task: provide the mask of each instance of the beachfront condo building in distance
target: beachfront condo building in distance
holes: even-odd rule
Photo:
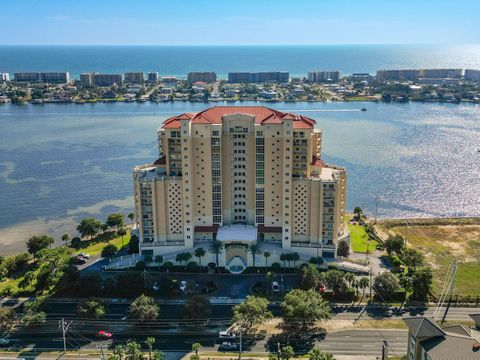
[[[339,71],[310,71],[312,72],[308,72],[308,76],[307,77],[308,81],[315,83],[330,82],[336,82],[340,81],[342,77],[342,73]]]
[[[255,255],[257,266],[262,266],[264,250],[270,253],[269,263],[280,262],[281,253],[292,252],[299,254],[300,262],[307,262],[312,257],[336,258],[339,241],[349,242],[349,233],[344,221],[346,185],[346,173],[343,168],[325,163],[321,160],[321,130],[315,128],[315,120],[304,116],[275,110],[262,106],[222,106],[210,108],[198,113],[186,113],[167,119],[158,130],[159,159],[152,163],[136,167],[133,172],[136,224],[141,254],[145,256],[162,255],[165,261],[174,261],[179,252],[191,252],[200,247],[206,250],[205,262],[216,262],[216,257],[208,251],[211,240],[218,240],[225,246],[219,257],[219,264],[234,273],[239,272],[252,265]],[[248,245],[259,242],[262,250],[253,256],[248,249]]]
[[[0,73],[0,83],[6,82],[10,80],[9,75],[9,73]]]
[[[187,76],[188,82],[192,84],[199,81],[209,83],[216,82],[217,80],[217,76],[215,72],[188,72],[188,78]]]
[[[228,72],[228,82],[233,83],[259,83],[266,82],[289,83],[289,72],[280,72]]]
[[[378,82],[393,81],[416,81],[420,79],[461,79],[463,74],[463,69],[399,69],[397,70],[378,70],[376,74],[376,78]]]
[[[103,74],[95,73],[89,72],[91,73],[84,73],[80,74],[80,83],[85,86],[89,87],[94,86],[112,86],[113,84],[120,85],[123,83],[123,78],[122,74]]]
[[[159,80],[159,76],[158,72],[148,72],[147,77],[147,81],[150,83],[154,83],[158,81]]]
[[[144,77],[144,73],[142,72],[128,72],[124,73],[124,81],[125,83],[138,84],[143,84],[145,80]]]
[[[465,69],[464,79],[468,81],[471,81],[480,82],[480,70],[469,69]]]
[[[19,82],[30,82],[34,83],[35,82],[54,83],[58,84],[67,83],[70,79],[69,72],[15,72],[14,75],[14,81]]]

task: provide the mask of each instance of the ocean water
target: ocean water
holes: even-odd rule
[[[17,106],[13,105],[0,105],[0,254],[12,253],[24,247],[25,239],[36,233],[50,233],[57,237],[64,232],[74,233],[74,229],[81,217],[92,216],[104,220],[107,214],[115,211],[130,212],[133,206],[131,170],[134,166],[156,160],[156,130],[168,116],[188,111],[199,111],[213,104],[175,102],[171,103],[58,104]],[[277,109],[302,113],[315,119],[324,132],[323,157],[327,162],[347,167],[347,207],[350,211],[356,206],[360,206],[372,216],[376,195],[379,199],[379,217],[480,216],[480,106],[468,104],[438,104],[418,103],[396,104],[376,103],[277,103],[268,105]],[[238,104],[251,105],[259,103],[244,102]],[[358,111],[365,106],[369,111]]]
[[[164,75],[174,75],[184,78],[189,71],[214,71],[224,79],[229,71],[289,71],[292,76],[306,76],[307,72],[313,70],[340,70],[347,74],[355,72],[368,72],[373,74],[377,69],[422,68],[438,68],[443,67],[480,69],[480,45],[334,45],[312,46],[0,46],[0,72],[35,71],[68,71],[77,78],[81,72],[92,71],[105,72],[156,71]]]

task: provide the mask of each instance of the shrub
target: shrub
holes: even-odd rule
[[[143,261],[138,261],[135,266],[135,270],[137,270],[141,271],[145,270],[146,266],[145,262]]]
[[[338,249],[337,252],[338,256],[342,256],[347,257],[349,256],[349,246],[347,242],[343,240],[341,241],[340,241],[338,245]]]
[[[402,265],[402,261],[397,257],[399,256],[392,256],[391,258],[391,262],[392,266],[396,267],[400,267]]]
[[[272,263],[271,267],[272,271],[276,272],[280,272],[282,268],[281,264],[274,262],[276,263]]]
[[[167,271],[171,270],[173,267],[173,263],[169,261],[165,262],[163,265],[163,269]]]
[[[102,249],[101,256],[104,257],[110,257],[114,256],[117,252],[118,250],[116,246],[112,244],[109,244]]]
[[[133,253],[139,253],[139,239],[136,235],[132,235],[129,242],[129,248],[128,253],[132,254]]]
[[[198,266],[196,262],[192,261],[187,264],[187,270],[190,272],[197,272],[198,270]]]
[[[82,242],[80,238],[79,237],[76,237],[72,238],[71,242],[71,246],[75,248],[75,249],[79,249],[81,245],[81,241]]]
[[[151,255],[148,255],[144,256],[144,259],[145,263],[151,263],[153,261],[153,257]]]

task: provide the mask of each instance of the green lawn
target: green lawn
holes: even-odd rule
[[[87,253],[91,256],[95,256],[101,254],[103,248],[109,244],[115,245],[118,249],[122,249],[122,240],[120,236],[117,236],[115,232],[107,232],[96,237],[91,240],[86,240],[82,241],[80,248],[72,251],[72,257],[80,253]],[[31,263],[28,268],[12,277],[0,282],[0,293],[1,295],[6,288],[10,288],[12,295],[31,295],[34,290],[34,284],[24,289],[19,288],[19,284],[23,279],[25,273],[29,270],[33,269],[35,265]],[[130,236],[130,231],[127,229],[127,234],[123,238],[123,243],[124,247],[128,247]],[[33,271],[36,275],[38,273],[38,269]]]
[[[109,244],[115,245],[118,249],[122,249],[122,241],[121,236],[117,236],[115,232],[107,232],[96,237],[91,240],[86,240],[82,241],[80,249],[74,251],[74,255],[81,253],[87,253],[92,256],[99,255],[102,251],[105,246]],[[130,236],[130,232],[131,231],[127,230],[127,234],[123,238],[123,243],[124,247],[127,247],[129,242]]]
[[[480,225],[474,224],[459,224],[454,218],[449,225],[444,218],[441,226],[426,219],[424,223],[419,223],[411,222],[409,226],[403,226],[395,224],[392,226],[387,221],[380,225],[384,231],[393,234],[399,234],[405,237],[407,241],[407,246],[417,249],[424,255],[427,262],[432,266],[434,279],[433,284],[434,294],[438,294],[442,288],[447,272],[449,266],[453,260],[457,260],[459,264],[455,279],[455,294],[462,296],[480,296]]]
[[[375,250],[376,242],[372,240],[370,241],[368,240],[368,236],[364,230],[363,226],[350,224],[349,221],[351,217],[347,216],[345,220],[347,221],[349,232],[350,230],[350,244],[352,251],[359,253],[366,253],[368,248],[368,253],[373,253]]]

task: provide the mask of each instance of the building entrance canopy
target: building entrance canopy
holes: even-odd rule
[[[217,240],[224,242],[257,242],[257,227],[250,225],[236,224],[233,225],[225,226],[219,228],[217,234]]]

